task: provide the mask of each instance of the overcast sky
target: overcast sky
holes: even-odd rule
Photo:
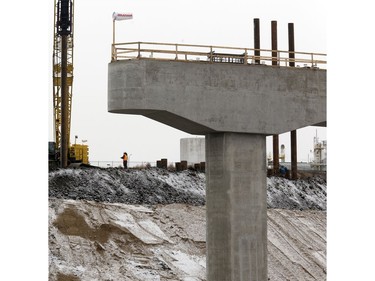
[[[305,1],[293,1],[289,2],[279,1],[259,1],[255,3],[251,1],[185,1],[167,0],[155,1],[145,0],[131,1],[105,0],[74,1],[74,73],[71,128],[71,143],[74,143],[74,135],[78,136],[78,143],[86,139],[90,150],[90,161],[119,161],[123,151],[127,151],[130,155],[130,161],[145,161],[154,162],[163,157],[172,162],[180,161],[180,139],[194,136],[142,116],[107,113],[107,76],[111,53],[112,33],[112,12],[133,13],[133,20],[116,21],[116,42],[134,42],[134,41],[215,45],[253,48],[253,18],[260,18],[261,48],[270,49],[271,21],[275,19],[278,23],[278,49],[288,51],[288,22],[294,23],[296,51],[326,53],[326,26],[324,10],[315,4],[307,5]],[[320,140],[326,140],[326,129],[319,127],[308,127],[298,131],[298,161],[306,161],[313,155],[309,152],[313,147],[313,138],[317,133]],[[53,140],[52,95],[52,79],[50,79],[49,112],[49,140]],[[290,162],[290,133],[280,135],[280,143],[286,146],[286,160]],[[53,1],[49,1],[51,12],[49,26],[51,55],[52,53],[53,23]],[[267,137],[268,154],[272,152],[272,137]],[[292,7],[294,12],[285,12]],[[307,12],[314,17],[306,17]]]

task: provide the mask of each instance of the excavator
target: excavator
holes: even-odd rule
[[[88,145],[82,144],[70,144],[71,111],[72,105],[73,75],[73,50],[74,4],[73,0],[54,0],[54,27],[53,50],[53,114],[55,141],[49,143],[49,160],[50,166],[56,166],[64,169],[73,163],[80,163],[89,165],[89,150]]]

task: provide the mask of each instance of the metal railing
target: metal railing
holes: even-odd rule
[[[313,170],[320,171],[326,171],[327,166],[326,163],[316,164],[318,163],[310,162],[297,162],[297,170],[300,171],[309,171]],[[279,162],[279,166],[285,166],[287,169],[291,170],[291,162]],[[271,163],[266,165],[268,169],[273,169],[273,164]]]
[[[89,164],[97,167],[106,168],[123,167],[123,161],[105,161],[102,160],[98,161],[89,161]],[[149,165],[152,167],[156,167],[156,162],[140,161],[128,161],[128,167],[131,168],[138,168],[145,167]]]
[[[295,67],[316,68],[322,68],[326,63],[326,54],[320,53],[294,52],[278,50],[258,49],[233,47],[215,46],[165,43],[139,42],[130,42],[126,43],[118,43],[112,44],[112,62],[122,60],[142,59],[159,60],[167,60],[191,62],[225,63],[244,64],[274,65],[279,66],[289,66],[293,63]],[[255,51],[259,51],[259,55],[255,55]]]
[[[89,163],[90,165],[102,168],[114,168],[118,167],[122,168],[123,166],[123,161],[109,161],[97,160],[91,161],[90,159]],[[128,161],[128,168],[138,168],[153,167],[157,167],[157,162],[153,161]],[[177,162],[169,161],[168,160],[167,165],[168,167],[172,166],[175,167],[176,163]],[[192,162],[187,162],[187,167],[194,167],[194,164],[197,164]]]

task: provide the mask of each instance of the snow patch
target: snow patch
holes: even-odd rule
[[[173,240],[172,242],[167,236],[155,223],[150,220],[141,220],[137,222],[140,226],[148,232],[155,236],[172,244],[173,244]]]
[[[179,251],[165,251],[165,253],[169,255],[170,258],[172,258],[172,264],[187,275],[187,276],[183,278],[197,278],[197,277],[202,279],[206,277],[202,274],[204,272],[204,268],[202,268],[201,264],[203,259],[205,263],[205,258],[201,258],[197,256],[187,254],[183,252]],[[189,279],[185,279],[183,280],[187,280]]]
[[[137,223],[132,215],[128,213],[120,213],[112,211],[107,211],[111,216],[116,218],[112,220],[112,224],[132,234],[144,243],[147,244],[160,244],[164,241],[163,240],[155,236],[149,232],[147,231]],[[158,232],[161,232],[160,228]]]

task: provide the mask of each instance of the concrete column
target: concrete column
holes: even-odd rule
[[[214,281],[247,281],[251,280],[260,281],[267,281],[267,231],[266,186],[266,135],[261,135],[238,133],[214,133],[206,135],[206,173],[207,243],[207,281]]]

